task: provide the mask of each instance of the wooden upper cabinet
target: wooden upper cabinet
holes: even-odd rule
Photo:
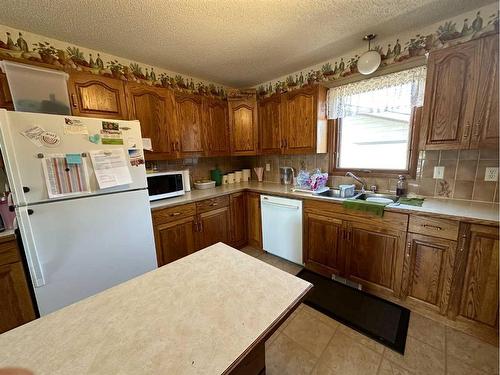
[[[281,132],[282,124],[281,95],[274,95],[270,97],[263,99],[258,102],[259,139],[260,151],[263,154],[280,154],[284,144]]]
[[[68,88],[71,102],[72,114],[76,116],[118,119],[128,119],[124,83],[120,80],[91,74],[81,73],[71,73],[68,82]]]
[[[465,319],[491,327],[498,328],[499,301],[499,242],[498,227],[493,227],[477,225],[470,225],[468,237],[468,246],[464,249],[467,254],[465,272],[461,298],[459,309],[459,315]]]
[[[167,89],[157,88],[135,83],[126,83],[126,89],[129,112],[129,120],[140,120],[142,137],[151,139],[153,152],[146,151],[146,157],[151,157],[158,158],[160,153],[164,156],[168,156],[173,155],[174,151],[173,139],[175,138],[175,106],[173,100],[173,92]]]
[[[256,100],[250,99],[243,100],[228,100],[229,114],[229,124],[231,155],[256,155],[258,151],[258,128],[257,105]]]
[[[0,73],[0,108],[2,108],[13,111],[14,109],[13,101],[8,84],[7,78],[5,74],[4,73]]]
[[[322,153],[327,152],[327,128],[326,105],[326,88],[317,85],[313,85],[289,92],[284,95],[282,99],[283,103],[283,113],[282,132],[284,153],[289,154]]]
[[[217,99],[205,98],[203,101],[203,122],[205,145],[205,154],[209,156],[216,156],[229,155],[230,150],[229,141],[228,110],[227,101]]]
[[[432,237],[419,234],[408,233],[406,250],[403,271],[402,299],[407,299],[409,303],[418,303],[442,314],[445,314],[448,307],[449,298],[454,267],[455,255],[457,243],[447,239]]]
[[[355,221],[349,221],[347,238],[349,243],[349,248],[345,251],[346,255],[345,277],[364,286],[368,291],[372,290],[390,296],[399,296],[400,291],[406,232],[394,230],[388,227],[377,227],[376,225]]]
[[[421,144],[421,148],[430,149],[466,149],[498,145],[498,36],[496,35],[470,41],[459,45],[431,52],[429,58],[424,103]]]
[[[203,140],[203,129],[202,120],[203,118],[202,97],[194,95],[177,92],[175,94],[176,116],[176,129],[177,137],[174,143],[176,151],[180,156],[196,155],[200,155],[204,153]]]
[[[499,66],[499,39],[498,35],[492,35],[481,39],[481,65],[477,96],[476,98],[472,136],[471,143],[471,148],[498,148],[499,144]]]

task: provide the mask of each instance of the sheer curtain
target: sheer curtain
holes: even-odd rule
[[[329,119],[334,119],[361,114],[393,112],[410,115],[412,107],[422,105],[424,92],[426,72],[426,67],[424,66],[365,80],[329,89],[327,94],[328,116]]]

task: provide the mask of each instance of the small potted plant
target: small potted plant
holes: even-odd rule
[[[52,46],[49,42],[40,42],[34,44],[34,50],[38,52],[42,60],[42,62],[49,64],[55,64],[57,60],[57,57],[58,53],[56,48]]]
[[[124,71],[124,66],[115,59],[115,60],[110,61],[107,63],[107,67],[111,72],[113,77],[118,78],[122,78]]]
[[[330,62],[328,62],[324,64],[323,65],[321,68],[322,73],[325,78],[328,79],[329,79],[334,75],[334,71]]]
[[[138,63],[131,63],[130,65],[130,69],[132,73],[135,77],[137,79],[145,80],[146,78],[143,72],[142,73],[142,69]]]
[[[297,84],[293,77],[294,76],[289,75],[286,79],[286,86],[290,89],[292,89],[297,86]]]
[[[417,33],[416,38],[411,38],[410,41],[406,42],[406,46],[405,47],[408,51],[410,57],[420,56],[425,54],[426,37],[422,35],[418,34]]]
[[[176,85],[178,88],[185,89],[187,88],[187,86],[185,82],[183,77],[180,75],[176,75],[175,78]]]

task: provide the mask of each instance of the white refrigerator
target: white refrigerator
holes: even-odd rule
[[[39,312],[42,316],[156,268],[157,264],[145,169],[142,159],[142,140],[139,121],[120,121],[0,110],[0,145],[11,190],[25,255]],[[115,155],[122,155],[127,164],[114,163],[95,164],[91,155]],[[69,168],[53,171],[51,162],[60,162]],[[65,193],[53,196],[58,186]],[[66,172],[70,178],[58,185]],[[120,171],[119,176],[114,175],[114,171]]]

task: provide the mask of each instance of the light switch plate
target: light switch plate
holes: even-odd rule
[[[434,168],[433,178],[435,179],[443,179],[444,177],[444,171],[445,167],[443,166],[437,166],[435,167]]]
[[[485,174],[484,181],[497,181],[498,179],[498,167],[488,167],[486,168],[485,169]]]
[[[266,163],[265,168],[265,169],[268,173],[271,169],[271,167],[270,163]]]

